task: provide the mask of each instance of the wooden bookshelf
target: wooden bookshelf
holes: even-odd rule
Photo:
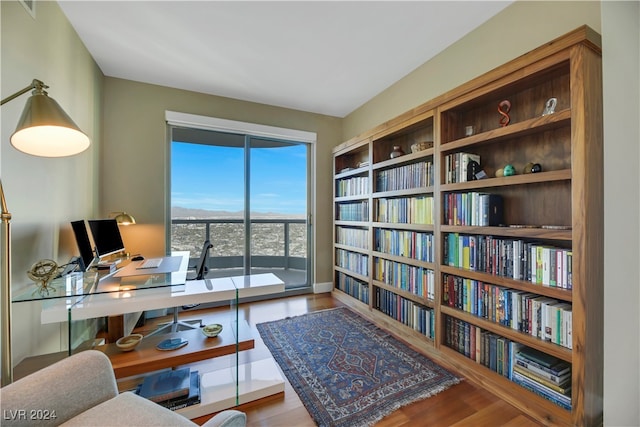
[[[418,348],[453,371],[481,385],[546,425],[601,425],[603,421],[603,181],[601,37],[585,25],[334,148],[334,296],[374,322]],[[570,410],[563,407],[561,399],[545,398],[519,384],[506,369],[520,346],[525,346],[571,364]],[[474,193],[492,193],[502,198],[502,223],[493,226],[461,225],[445,215],[456,200],[456,213],[472,219],[483,215]],[[483,366],[472,351],[480,336],[497,338],[509,358],[503,368]],[[463,172],[452,180],[449,173],[464,153],[478,154],[486,178],[467,181]],[[503,127],[497,106],[504,100],[510,101],[509,123]],[[351,202],[367,208],[354,217],[340,215]],[[555,323],[529,312],[533,305],[556,317]],[[495,173],[509,164],[516,172],[510,177]],[[557,100],[554,112],[544,112],[550,97]],[[527,163],[538,163],[542,170],[530,174]],[[406,153],[402,156],[389,158],[396,145]],[[553,336],[539,330],[539,323],[553,328]],[[422,177],[416,178],[415,168],[425,165]],[[461,294],[450,293],[454,282]],[[424,150],[411,151],[420,142]],[[475,128],[473,133],[466,132],[467,125]],[[343,188],[358,188],[344,194]],[[463,300],[451,301],[452,295]]]

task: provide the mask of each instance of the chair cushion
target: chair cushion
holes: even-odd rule
[[[130,392],[125,392],[112,399],[94,407],[84,412],[72,419],[61,425],[66,426],[81,426],[85,427],[94,426],[137,426],[141,427],[148,426],[165,426],[169,427],[176,426],[195,426],[197,425],[184,417],[155,403]]]

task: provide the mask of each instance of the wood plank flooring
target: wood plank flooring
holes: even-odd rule
[[[466,381],[462,382],[430,398],[405,406],[379,421],[375,427],[430,426],[496,426],[519,427],[540,425],[517,409],[486,391]],[[248,403],[238,408],[247,414],[249,427],[263,426],[276,427],[311,427],[315,424],[290,384],[285,377],[285,393],[255,402]],[[297,315],[343,305],[328,294],[306,295],[240,305],[240,310],[250,325]],[[251,360],[259,360],[265,358],[266,347],[257,333],[255,348],[245,353],[242,357]],[[181,314],[181,320],[193,318],[202,318],[207,324],[207,316],[214,316],[216,310],[194,310]],[[149,322],[137,331],[143,333],[147,329],[152,330],[155,322]],[[195,421],[201,424],[209,417],[204,417]]]

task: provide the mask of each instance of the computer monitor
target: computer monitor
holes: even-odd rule
[[[101,219],[97,220],[88,220],[89,225],[98,256],[101,258],[120,252],[125,251],[125,249],[118,225],[115,219]]]
[[[86,226],[85,220],[79,220],[77,221],[72,221],[71,223],[75,238],[83,264],[80,269],[83,271],[90,267],[94,259],[94,254],[88,232]]]

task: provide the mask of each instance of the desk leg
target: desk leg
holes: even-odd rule
[[[108,316],[107,321],[107,343],[115,343],[119,338],[124,336],[124,315],[118,315],[116,316]]]
[[[107,337],[108,343],[114,343],[123,336],[131,334],[143,312],[137,312],[135,313],[128,313],[123,315],[109,316],[107,318]]]

